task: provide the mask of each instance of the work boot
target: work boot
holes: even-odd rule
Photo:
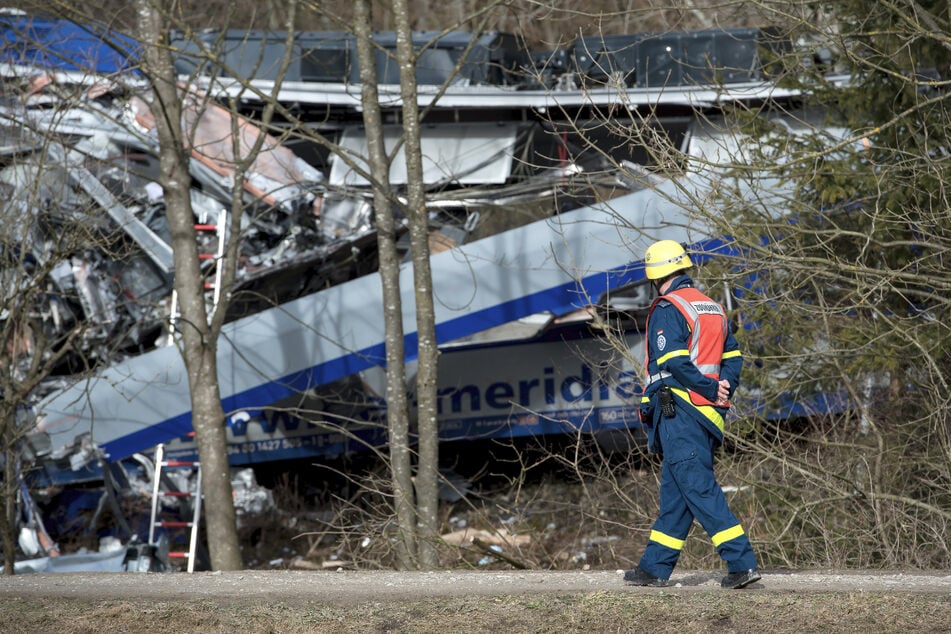
[[[721,581],[721,587],[727,589],[741,589],[761,579],[760,573],[755,569],[749,569],[744,571],[732,572],[726,575]]]
[[[667,584],[667,580],[653,575],[645,571],[638,565],[634,569],[626,571],[624,575],[624,580],[628,585],[664,587]]]

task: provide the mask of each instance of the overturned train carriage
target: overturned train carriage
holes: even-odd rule
[[[796,99],[772,83],[759,51],[771,37],[757,30],[581,38],[566,50],[523,53],[511,36],[417,33],[416,45],[427,49],[420,70],[419,106],[430,106],[422,133],[440,361],[437,407],[442,441],[544,437],[597,439],[603,448],[626,450],[641,438],[636,413],[644,341],[640,333],[651,296],[639,258],[648,244],[661,236],[692,244],[700,251],[716,247],[716,235],[689,211],[709,192],[710,180],[690,169],[690,156],[727,151],[715,125],[703,125],[726,102]],[[35,485],[100,485],[141,493],[140,471],[157,482],[148,454],[161,442],[168,456],[186,461],[194,457],[187,379],[179,352],[169,341],[169,318],[174,315],[171,255],[146,86],[140,79],[102,84],[96,72],[47,72],[7,57],[4,115],[14,122],[0,175],[6,219],[25,218],[32,232],[4,238],[4,254],[23,253],[43,278],[31,315],[65,355],[31,400],[36,424],[24,447]],[[219,382],[227,419],[227,449],[233,466],[278,466],[290,459],[325,460],[386,444],[382,303],[370,191],[361,174],[303,134],[266,140],[267,151],[245,176],[237,281],[218,352]],[[287,37],[259,32],[216,31],[177,44],[187,107],[182,125],[198,143],[189,149],[196,225],[221,227],[230,207],[235,129],[241,148],[263,133],[251,123],[263,105],[256,95],[269,93]],[[294,36],[294,57],[278,97],[286,109],[361,160],[365,147],[351,35],[311,33]],[[385,142],[390,150],[400,146],[401,97],[392,82],[381,87]],[[412,268],[406,260],[400,274],[405,325],[415,324]],[[199,251],[214,255],[227,234],[198,232]],[[390,175],[394,188],[405,186],[404,158],[396,152]],[[415,370],[416,332],[405,334],[410,384]],[[239,95],[240,118],[220,107]],[[394,71],[381,53],[377,60],[384,80]],[[211,50],[222,66],[207,67],[204,50]],[[104,493],[89,510],[98,516],[108,496]],[[58,498],[55,503],[72,512],[80,503]],[[376,44],[391,49],[395,40],[381,33]],[[243,89],[234,79],[248,79],[258,91]],[[80,338],[68,337],[76,324],[84,327]],[[213,256],[204,269],[214,283]],[[56,242],[61,235],[86,241]]]
[[[644,148],[644,140],[656,139],[667,157],[685,147],[697,111],[723,101],[785,96],[768,79],[758,54],[765,34],[755,29],[719,32],[580,39],[572,49],[524,54],[512,38],[501,34],[417,34],[418,47],[433,41],[421,70],[420,105],[434,105],[422,132],[433,234],[433,265],[439,341],[443,351],[439,391],[441,437],[451,439],[548,434],[636,433],[634,406],[642,347],[637,325],[650,301],[638,255],[657,236],[698,244],[712,237],[690,219],[681,184],[648,176],[657,148]],[[284,171],[276,175],[263,160],[248,174],[238,283],[219,351],[219,379],[228,416],[229,452],[234,465],[337,454],[381,444],[383,326],[372,217],[366,181],[315,145],[297,140],[292,146],[266,145]],[[96,318],[111,328],[78,352],[81,363],[65,367],[36,405],[39,426],[29,442],[52,478],[68,477],[99,457],[116,462],[165,442],[178,457],[195,451],[183,438],[191,429],[187,384],[180,356],[165,337],[171,297],[171,262],[157,178],[157,149],[139,83],[135,89],[37,107],[9,106],[36,134],[53,132],[60,146],[52,164],[67,165],[44,199],[55,215],[68,206],[96,216],[128,256],[90,248],[69,255],[53,281],[56,296],[78,320]],[[295,36],[291,72],[277,97],[296,113],[323,112],[318,128],[358,155],[363,147],[351,35],[310,33]],[[229,78],[249,79],[266,92],[286,41],[282,34],[222,31],[179,42],[181,78],[223,101],[238,88]],[[215,223],[230,199],[230,114],[213,107],[187,109],[183,125],[213,141],[192,149],[193,201],[197,224]],[[34,177],[29,162],[11,163],[0,179],[21,195]],[[639,131],[640,144],[621,138],[643,106],[660,115]],[[402,272],[404,323],[413,324],[412,270],[407,263]],[[614,128],[596,125],[603,107],[626,111],[630,124]],[[605,313],[624,320],[613,346],[596,326]],[[384,117],[396,122],[401,106],[398,93],[382,88]],[[243,114],[256,114],[254,91],[241,91]],[[239,144],[261,133],[242,119]],[[215,51],[221,68],[205,68],[205,50]],[[399,126],[386,126],[387,143],[398,144]],[[416,333],[408,332],[405,345],[412,364]],[[390,176],[398,187],[402,173],[398,156]],[[450,87],[437,98],[429,88],[448,81]],[[380,33],[378,45],[392,48],[393,40]],[[214,251],[214,237],[203,236],[206,251]],[[53,116],[61,107],[77,116]]]

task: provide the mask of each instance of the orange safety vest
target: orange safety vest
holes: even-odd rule
[[[670,301],[679,311],[686,320],[690,334],[688,343],[690,360],[702,374],[718,382],[725,341],[730,331],[725,311],[721,305],[693,287],[687,287],[671,291],[655,299],[654,304],[663,299]],[[687,392],[693,404],[699,406],[712,406],[716,404],[697,392],[688,388]],[[670,376],[669,372],[659,371],[657,375],[648,375],[648,383]],[[645,365],[649,367],[649,356],[645,360]]]

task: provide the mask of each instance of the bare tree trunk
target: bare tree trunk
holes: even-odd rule
[[[420,119],[417,101],[416,66],[407,0],[393,0],[393,11],[396,24],[397,52],[403,108],[403,133],[407,172],[407,212],[410,223],[411,245],[414,275],[418,345],[418,370],[416,379],[418,442],[419,451],[416,478],[417,520],[419,533],[418,552],[420,566],[429,570],[438,564],[436,544],[438,533],[438,437],[436,400],[439,353],[435,333],[435,319],[430,262],[428,219],[426,210],[420,137]]]
[[[370,169],[373,179],[374,203],[384,308],[387,379],[386,384],[387,416],[391,477],[399,534],[396,547],[397,566],[402,569],[415,568],[415,549],[416,535],[412,475],[409,447],[408,411],[406,389],[404,337],[395,226],[389,194],[389,162],[386,155],[378,96],[375,60],[371,39],[371,16],[369,0],[356,0],[354,26],[357,42],[362,92],[363,116],[368,144]]]
[[[3,566],[4,575],[13,575],[16,556],[16,504],[17,480],[15,467],[17,458],[15,444],[10,442],[11,433],[14,428],[14,412],[6,407],[2,407],[3,418],[0,424],[2,431],[1,445],[3,449],[2,456],[3,464],[2,489],[3,513],[0,528],[0,536],[3,542]]]
[[[190,179],[187,157],[181,129],[181,100],[171,59],[167,50],[147,43],[162,43],[167,38],[161,15],[164,8],[145,0],[137,0],[139,33],[143,42],[147,70],[153,85],[153,108],[160,144],[161,182],[164,190],[167,218],[171,233],[175,274],[175,289],[179,297],[182,353],[189,380],[193,426],[201,464],[206,528],[212,567],[217,570],[234,570],[243,567],[238,541],[225,433],[225,424],[218,385],[217,342],[208,324],[202,276],[200,271],[190,194]]]

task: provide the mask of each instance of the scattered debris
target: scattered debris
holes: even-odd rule
[[[520,535],[509,533],[505,528],[500,528],[494,531],[479,529],[466,528],[441,535],[441,539],[446,543],[452,545],[459,545],[472,544],[477,540],[484,544],[494,546],[521,546],[531,543],[531,537],[524,534]]]

